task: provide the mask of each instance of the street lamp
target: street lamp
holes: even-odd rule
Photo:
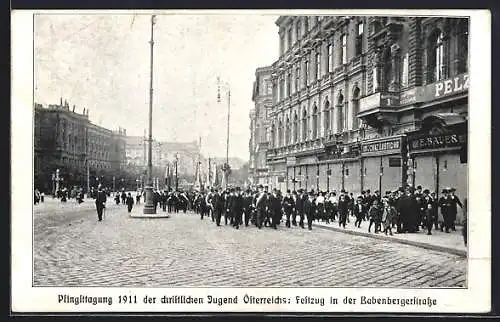
[[[175,190],[178,191],[178,165],[179,157],[180,157],[179,153],[176,153],[175,156]]]
[[[382,185],[383,169],[383,158],[384,157],[380,156],[380,166],[379,183],[379,199],[381,198],[382,194]]]
[[[153,55],[154,37],[154,33],[155,15],[151,15],[151,28],[150,51],[150,78],[149,113],[148,154],[147,176],[145,188],[145,203],[143,211],[144,214],[156,214],[156,209],[154,203],[154,199],[152,183],[152,118],[153,96]]]
[[[228,177],[230,173],[230,167],[228,159],[229,143],[229,133],[230,117],[231,95],[231,89],[229,83],[220,81],[220,77],[217,77],[217,102],[220,103],[221,101],[221,94],[220,96],[221,85],[225,87],[227,91],[227,101],[228,105],[227,120],[227,128],[226,151],[226,163],[222,166],[223,176],[223,182],[222,186],[224,190],[227,188],[228,181]]]

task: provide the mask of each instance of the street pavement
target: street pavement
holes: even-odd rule
[[[199,216],[191,212],[172,214],[170,218],[156,219],[130,218],[125,206],[108,202],[104,221],[98,222],[92,199],[65,212],[43,212],[35,206],[34,221],[34,286],[41,286],[199,287],[241,286],[326,287],[466,287],[467,258],[460,256],[369,237],[355,235],[314,227],[312,231],[296,227],[285,228],[283,223],[276,231],[270,228],[242,227],[238,230],[228,226],[218,227],[209,219],[200,220]],[[142,204],[132,210],[142,213]]]

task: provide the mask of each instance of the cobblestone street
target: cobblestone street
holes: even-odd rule
[[[341,287],[465,287],[467,260],[462,257],[368,237],[358,236],[317,228],[310,231],[295,227],[286,229],[282,223],[277,231],[267,228],[260,230],[254,227],[241,227],[239,231],[229,226],[217,227],[210,219],[201,221],[199,216],[192,213],[173,214],[169,219],[146,219],[130,218],[124,206],[118,206],[108,203],[105,221],[99,222],[90,200],[65,212],[44,211],[35,207],[34,222],[34,286],[72,286],[175,287],[272,286],[304,287],[308,286]],[[133,211],[143,211],[141,206]]]

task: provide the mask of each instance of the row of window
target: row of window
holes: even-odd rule
[[[295,112],[292,123],[287,117],[285,124],[280,120],[276,129],[274,123],[271,127],[270,137],[271,145],[275,147],[287,145],[299,142],[299,126],[301,126],[301,136],[300,138],[303,142],[309,138],[316,139],[321,136],[319,125],[321,115],[316,105],[313,108],[312,118],[309,118],[306,110],[304,108],[301,120]],[[325,104],[325,108],[323,112],[324,136],[327,136],[332,133],[331,129],[332,121],[335,111],[337,124],[336,128],[337,132],[342,132],[348,129],[356,130],[359,129],[360,123],[357,115],[359,111],[359,89],[355,89],[355,98],[352,102],[352,114],[349,118],[349,106],[344,101],[342,95],[339,97],[338,104],[336,109],[332,109],[328,101]],[[308,127],[311,122],[311,128]]]
[[[313,61],[314,67],[313,75],[311,73],[309,56],[305,59],[303,68],[304,70],[304,78],[301,82],[301,63],[299,62],[295,67],[295,81],[294,92],[298,91],[303,87],[309,86],[310,78],[314,75],[317,81],[325,74],[333,73],[334,61],[334,45],[331,43],[326,46],[326,55],[324,63],[326,68],[323,74],[321,68],[322,61],[321,48],[318,48],[313,55],[314,59]],[[292,94],[292,89],[293,77],[292,75],[293,67],[287,72],[285,77],[281,77],[279,81],[279,99],[282,99]],[[339,63],[343,65],[348,64],[347,55],[347,34],[342,34],[340,38],[341,47],[339,53]],[[364,30],[363,23],[358,23],[358,32],[356,40],[356,49],[355,56],[361,55],[363,50],[363,34]]]
[[[318,23],[322,21],[324,16],[313,16],[309,17],[298,18],[298,20],[288,28],[285,32],[280,35],[280,55],[284,55],[284,52],[292,48],[293,44],[299,40],[312,29],[310,26],[313,27]],[[356,29],[357,33],[356,44],[356,52],[361,52],[362,48],[362,38],[364,31],[364,26],[363,22],[359,22]],[[347,42],[347,35],[344,33],[341,37],[341,42],[342,46],[346,46]],[[309,23],[311,20],[312,24]]]

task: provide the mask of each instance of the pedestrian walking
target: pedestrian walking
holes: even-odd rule
[[[355,226],[356,227],[360,228],[360,226],[365,216],[365,210],[363,202],[363,198],[360,196],[359,196],[356,201],[356,203],[354,207],[354,216],[356,217]]]
[[[127,196],[126,201],[127,208],[129,213],[131,213],[134,203],[134,199],[131,194],[130,191]]]
[[[105,208],[106,198],[106,194],[104,190],[103,189],[101,184],[99,184],[97,193],[95,201],[96,205],[96,208],[98,217],[98,221],[102,221],[103,217],[103,213]]]
[[[315,202],[314,193],[312,190],[309,194],[308,198],[304,204],[304,211],[307,217],[308,229],[312,231],[312,224],[315,214],[316,210],[316,206]]]
[[[392,226],[393,220],[396,214],[396,209],[390,204],[388,199],[384,197],[383,202],[383,204],[384,208],[382,216],[382,221],[384,229],[384,234],[387,235],[388,231],[391,236],[393,235],[392,230]]]
[[[369,234],[371,232],[371,228],[374,223],[375,226],[375,233],[378,233],[381,229],[382,213],[383,209],[380,209],[379,202],[378,204],[378,199],[374,199],[370,208],[368,212],[369,220],[369,225],[368,230]]]
[[[339,198],[338,204],[339,220],[339,227],[343,226],[345,229],[348,214],[349,200],[349,198],[346,193],[345,190],[341,190],[341,194]]]

